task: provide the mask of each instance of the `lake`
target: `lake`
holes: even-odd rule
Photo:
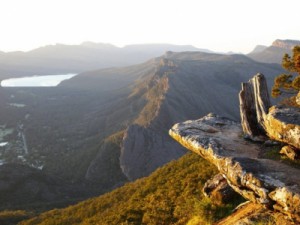
[[[4,87],[51,87],[56,86],[64,80],[69,79],[77,75],[78,74],[65,74],[63,75],[42,75],[44,76],[39,75],[27,77],[16,78],[12,78],[4,80],[1,82],[1,86]]]

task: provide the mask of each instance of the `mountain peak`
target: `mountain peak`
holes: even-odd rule
[[[285,40],[278,39],[276,40],[272,43],[272,46],[286,49],[291,49],[296,45],[300,45],[300,41],[296,40],[287,40],[289,39]]]

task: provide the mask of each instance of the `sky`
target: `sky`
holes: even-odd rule
[[[300,0],[253,0],[249,1],[233,0],[108,0],[0,0],[0,51],[14,51],[18,50],[27,51],[42,46],[59,43],[64,44],[79,44],[86,41],[105,43],[110,43],[120,47],[131,44],[158,43],[165,43],[185,45],[193,45],[199,48],[204,48],[220,52],[227,52],[232,51],[246,53],[250,52],[256,45],[260,44],[270,46],[275,39],[291,39],[300,40],[299,10]]]

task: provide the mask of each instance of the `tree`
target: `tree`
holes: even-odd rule
[[[292,57],[287,54],[284,55],[282,61],[282,67],[287,70],[288,73],[282,74],[276,77],[274,81],[274,85],[272,89],[272,96],[276,98],[284,93],[290,94],[294,97],[300,90],[300,46],[295,46],[293,49],[293,53]]]

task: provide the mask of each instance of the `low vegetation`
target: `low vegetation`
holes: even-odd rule
[[[188,153],[177,161],[173,161],[161,168],[157,170],[147,178],[140,179],[99,197],[93,198],[70,207],[60,210],[56,209],[42,214],[37,217],[31,219],[20,223],[22,225],[45,224],[49,225],[53,224],[111,224],[109,225],[118,224],[181,224],[209,224],[229,214],[237,203],[217,206],[213,205],[210,200],[203,196],[202,189],[205,182],[212,176],[217,173],[217,169],[213,166],[197,155]]]

